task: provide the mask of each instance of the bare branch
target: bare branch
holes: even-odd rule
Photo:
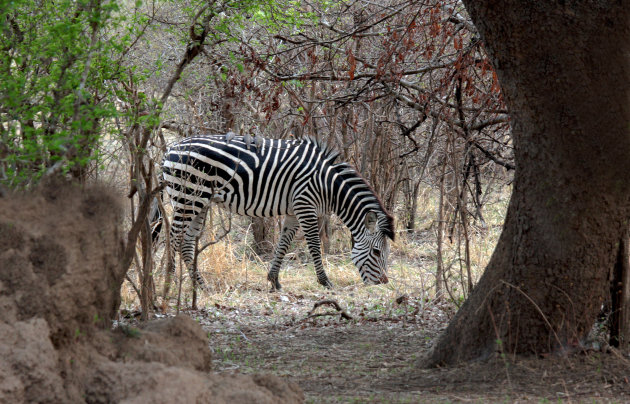
[[[326,299],[318,301],[314,304],[313,308],[307,315],[306,319],[309,318],[319,316],[333,314],[337,313],[332,313],[314,314],[314,311],[319,307],[323,305],[329,305],[334,307],[337,311],[340,317],[348,320],[352,320],[354,318],[350,315],[343,309],[341,307],[337,301],[333,299]]]

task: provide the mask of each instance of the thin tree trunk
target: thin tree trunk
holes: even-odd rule
[[[468,212],[466,208],[467,202],[467,194],[465,191],[464,187],[462,187],[462,192],[457,191],[460,196],[459,204],[460,208],[460,215],[462,230],[464,238],[465,248],[465,254],[464,261],[466,268],[467,283],[465,286],[463,283],[463,278],[462,281],[462,289],[466,291],[466,295],[470,294],[473,289],[473,282],[471,269],[470,254],[470,241],[468,227]]]
[[[410,233],[415,233],[416,227],[416,218],[418,206],[418,198],[421,181],[419,180],[414,183],[409,183],[412,188],[410,198],[412,200],[408,201],[406,230]]]
[[[611,317],[610,338],[610,345],[624,349],[630,348],[630,232],[626,232],[620,240],[617,258],[613,270],[613,277],[611,287],[612,313]]]
[[[436,280],[436,298],[441,296],[443,287],[444,278],[443,249],[444,227],[445,222],[444,215],[444,205],[445,181],[446,159],[442,166],[442,170],[440,180],[440,191],[438,211],[437,234]]]
[[[273,253],[273,248],[274,244],[272,239],[272,233],[271,229],[272,225],[272,221],[264,218],[255,217],[251,219],[253,236],[254,236],[254,241],[252,247],[255,253],[260,256],[267,256]]]
[[[153,261],[152,253],[153,253],[151,236],[150,225],[147,218],[145,220],[145,224],[141,227],[140,236],[143,257],[142,268],[138,268],[141,275],[142,282],[140,288],[141,293],[140,297],[142,310],[140,320],[143,321],[148,321],[150,312],[153,306]]]

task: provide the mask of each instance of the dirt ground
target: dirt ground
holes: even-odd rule
[[[187,311],[208,333],[213,354],[213,370],[220,373],[270,373],[296,383],[304,390],[307,402],[318,403],[348,402],[353,403],[373,402],[394,403],[438,402],[630,402],[630,362],[627,355],[590,343],[591,349],[563,357],[529,358],[497,357],[489,361],[445,369],[425,369],[419,364],[455,310],[451,305],[403,299],[397,310],[378,311],[372,306],[347,310],[352,320],[343,319],[335,308],[327,305],[319,307],[308,317],[315,302],[324,299],[346,300],[348,291],[306,293],[300,295],[284,292],[273,295],[263,290],[256,291],[264,305],[211,305],[202,310]]]

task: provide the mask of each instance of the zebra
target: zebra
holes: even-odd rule
[[[394,221],[372,189],[358,172],[347,163],[336,163],[339,153],[333,148],[314,138],[284,140],[235,135],[230,132],[225,135],[201,135],[189,137],[171,146],[165,154],[162,163],[162,178],[173,208],[170,236],[171,257],[178,251],[192,276],[200,284],[204,284],[201,275],[194,273],[192,266],[195,240],[201,231],[211,201],[236,214],[257,217],[285,216],[280,237],[267,276],[272,291],[281,289],[279,274],[282,261],[298,229],[303,230],[319,283],[328,288],[333,287],[322,264],[318,226],[318,215],[335,213],[350,230],[353,241],[351,258],[365,284],[387,283],[388,239],[394,240]]]

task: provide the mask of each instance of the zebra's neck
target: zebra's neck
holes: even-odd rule
[[[323,190],[328,193],[327,198],[329,202],[328,210],[337,215],[350,230],[353,236],[357,236],[365,230],[364,219],[368,211],[372,210],[379,212],[385,211],[372,189],[360,175],[347,163],[331,165],[327,170],[322,170],[322,175],[325,177],[323,181],[326,185]]]

